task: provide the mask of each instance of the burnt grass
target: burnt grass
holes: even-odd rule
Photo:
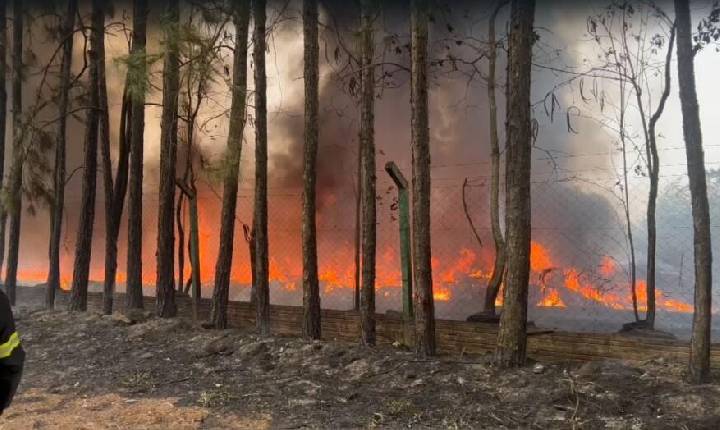
[[[211,415],[268,416],[267,427],[283,429],[310,428],[537,428],[638,429],[720,429],[720,383],[693,387],[683,382],[684,365],[657,359],[645,362],[533,363],[521,369],[499,370],[489,364],[489,357],[447,356],[421,360],[401,346],[369,348],[351,344],[277,337],[259,338],[248,329],[219,331],[203,329],[184,319],[159,320],[146,315],[130,319],[120,316],[35,310],[21,305],[16,311],[22,339],[28,355],[18,402],[23,402],[23,392],[40,390],[65,396],[90,398],[110,393],[129,399],[172,398],[176,407],[201,407],[209,410]],[[208,421],[199,423],[196,428],[214,428]]]

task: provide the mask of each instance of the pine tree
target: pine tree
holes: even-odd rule
[[[147,72],[146,41],[148,7],[147,0],[133,0],[133,24],[131,57],[128,63],[128,76],[132,109],[131,120],[129,187],[128,210],[127,280],[126,291],[126,309],[143,309],[142,272],[142,205],[144,126],[146,79]]]
[[[259,335],[270,335],[269,261],[268,250],[268,210],[267,187],[267,160],[268,156],[267,139],[267,98],[266,94],[267,82],[265,66],[266,38],[266,0],[253,0],[254,32],[254,41],[253,56],[255,67],[255,88],[256,166],[255,196],[253,238],[255,268],[254,275],[254,284],[256,288],[256,324]]]
[[[376,173],[374,131],[374,110],[375,88],[373,26],[376,10],[375,0],[362,0],[361,5],[361,48],[362,52],[361,61],[361,108],[360,131],[361,153],[361,172],[362,184],[361,188],[362,212],[362,284],[360,298],[360,305],[362,344],[374,346],[376,342],[375,297],[376,262]]]
[[[247,89],[247,46],[250,6],[248,0],[233,1],[233,19],[236,30],[233,66],[232,97],[228,140],[227,141],[226,159],[227,163],[223,172],[224,176],[223,200],[221,217],[220,244],[215,270],[215,284],[213,294],[211,313],[211,324],[217,329],[224,329],[228,326],[227,315],[227,306],[229,299],[229,286],[233,252],[235,221],[240,163],[243,133],[246,120],[245,116]]]
[[[22,96],[23,78],[23,27],[24,21],[22,0],[13,0],[13,37],[12,60],[12,93],[13,133],[13,159],[9,182],[9,193],[7,197],[8,211],[10,218],[10,226],[8,244],[8,257],[5,284],[6,291],[11,305],[15,304],[16,296],[17,276],[21,226],[22,204],[22,186],[24,155],[23,110]]]
[[[412,149],[412,231],[413,237],[412,246],[415,294],[416,350],[419,355],[428,356],[435,355],[436,349],[433,290],[431,260],[430,203],[431,186],[430,179],[430,150],[429,146],[427,65],[429,5],[427,0],[411,0],[411,58],[412,67],[411,71]]]
[[[305,104],[304,121],[304,156],[303,179],[302,234],[303,276],[303,334],[306,338],[317,339],[321,338],[321,320],[317,254],[316,221],[316,164],[318,148],[319,74],[318,13],[317,0],[303,0],[304,71]]]
[[[163,72],[163,102],[161,124],[160,181],[159,194],[157,249],[157,273],[156,282],[157,314],[161,317],[174,317],[177,311],[175,300],[174,275],[174,209],[176,162],[178,127],[179,65],[179,42],[178,38],[179,12],[179,0],[168,0],[167,4],[165,28],[165,58]],[[182,282],[177,287],[182,289]]]
[[[535,0],[511,0],[511,25],[509,43],[509,97],[507,107],[506,133],[507,137],[506,178],[507,275],[505,281],[505,291],[495,359],[498,365],[504,367],[512,367],[524,365],[526,358],[526,348],[527,302],[530,265],[531,212],[530,197],[531,154],[532,140],[530,101],[532,57],[532,47],[534,38],[533,25],[535,4]]]
[[[712,291],[712,258],[709,207],[706,184],[706,177],[699,110],[696,91],[692,40],[693,32],[688,0],[674,0],[677,30],[678,76],[684,77],[679,82],[679,90],[683,120],[683,133],[685,142],[689,183],[692,201],[695,279],[695,297],[692,332],[690,347],[689,380],[694,383],[707,383],[710,378],[710,366]]]
[[[54,192],[51,213],[50,247],[49,252],[49,270],[46,288],[45,306],[49,309],[54,308],[55,294],[60,287],[60,247],[63,216],[66,173],[66,130],[69,102],[69,94],[71,82],[71,74],[75,20],[77,12],[77,0],[68,0],[67,11],[62,25],[63,49],[60,77],[60,93],[58,107],[59,120],[55,146],[54,183],[53,181]]]
[[[97,172],[97,153],[100,111],[98,81],[99,58],[98,51],[104,51],[104,17],[103,0],[93,0],[92,7],[91,30],[91,45],[88,53],[90,76],[88,102],[86,113],[84,161],[80,215],[75,251],[75,258],[69,310],[82,311],[87,311],[87,296],[89,272],[91,258],[92,242],[95,213],[96,182]]]

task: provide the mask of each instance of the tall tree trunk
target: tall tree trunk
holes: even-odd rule
[[[361,222],[362,198],[361,194],[362,182],[362,143],[358,139],[358,151],[356,176],[355,215],[354,248],[354,287],[353,310],[359,313],[360,307],[361,260],[361,237],[362,229]]]
[[[142,214],[143,194],[142,190],[143,180],[143,154],[144,138],[145,90],[144,85],[139,82],[132,82],[131,89],[132,108],[129,181],[128,220],[127,269],[126,302],[126,309],[143,309],[142,270],[142,238],[143,218]],[[147,0],[134,0],[133,7],[132,55],[135,56],[135,64],[131,66],[138,68],[132,72],[133,79],[140,81],[146,79],[147,68],[146,59],[146,38],[148,7]]]
[[[499,199],[501,164],[497,120],[496,83],[496,69],[498,45],[496,39],[496,32],[495,28],[498,13],[508,2],[508,0],[500,0],[489,19],[488,42],[488,65],[487,89],[489,102],[490,140],[491,152],[491,173],[490,206],[491,229],[494,243],[495,255],[493,271],[485,292],[484,312],[495,316],[496,310],[495,302],[501,286],[505,270],[506,255],[505,244],[500,219],[500,208]]]
[[[266,0],[254,0],[254,19],[255,23],[253,56],[255,65],[255,95],[256,157],[254,221],[255,275],[254,283],[256,287],[256,327],[259,334],[264,335],[270,335],[269,259],[268,248],[268,209],[267,186],[267,99],[266,94],[267,82],[265,65],[266,61]]]
[[[120,225],[128,183],[128,173],[131,114],[131,104],[126,80],[122,98],[118,138],[118,164],[116,176],[113,182],[110,148],[108,108],[104,61],[101,56],[99,64],[101,70],[99,85],[100,103],[104,113],[101,117],[101,152],[103,168],[103,177],[105,200],[105,226],[106,230],[105,247],[103,306],[103,313],[111,314],[113,310],[114,295],[117,267],[117,244]]]
[[[526,348],[527,302],[530,265],[531,215],[531,156],[532,138],[530,105],[533,29],[535,0],[511,0],[511,26],[509,42],[509,72],[510,96],[507,110],[506,207],[507,248],[508,256],[503,309],[501,317],[495,358],[498,365],[504,367],[512,367],[524,365],[526,358]]]
[[[86,118],[86,126],[82,188],[80,215],[75,251],[75,256],[71,294],[69,309],[73,311],[87,311],[87,295],[95,213],[98,137],[100,112],[98,84],[99,79],[98,75],[99,51],[104,51],[104,19],[103,0],[93,0],[92,7],[91,30],[91,45],[88,53],[90,76],[88,102]]]
[[[161,123],[161,143],[157,246],[156,311],[158,316],[166,318],[175,316],[177,312],[175,301],[174,274],[174,210],[178,124],[178,99],[180,86],[179,71],[179,0],[168,0],[166,8],[165,37],[166,41],[163,74],[163,103]],[[182,289],[182,282],[178,287]]]
[[[376,179],[374,129],[374,118],[375,76],[373,63],[374,48],[373,27],[376,14],[375,5],[375,0],[361,0],[361,51],[361,107],[360,134],[362,161],[362,184],[361,188],[362,206],[362,284],[360,299],[360,316],[362,340],[363,345],[375,346],[376,342],[375,301],[376,255]]]
[[[243,133],[246,120],[245,116],[247,85],[247,47],[249,14],[250,6],[248,0],[241,0],[233,3],[233,18],[235,26],[235,44],[233,68],[233,84],[229,131],[226,154],[227,160],[224,177],[223,200],[221,218],[220,245],[215,270],[215,283],[213,295],[211,314],[211,322],[214,327],[220,329],[227,329],[227,307],[229,296],[230,273],[232,264],[237,196]]]
[[[177,279],[178,291],[182,291],[182,287],[184,282],[185,245],[186,247],[185,237],[184,218],[183,203],[185,196],[182,191],[179,195],[177,205],[175,209],[175,217],[177,228],[177,256],[178,268]]]
[[[678,76],[684,77],[678,81],[683,119],[683,132],[685,141],[689,184],[691,193],[694,237],[695,295],[693,324],[690,348],[689,378],[692,383],[708,383],[710,376],[711,310],[712,286],[712,259],[709,208],[706,185],[706,178],[700,121],[695,82],[691,21],[688,0],[675,0],[675,8],[677,31]]]
[[[670,93],[671,79],[671,65],[675,36],[675,28],[673,25],[671,32],[667,50],[664,68],[664,77],[663,90],[656,110],[650,118],[648,128],[648,141],[652,162],[652,168],[649,173],[650,187],[647,211],[648,241],[647,274],[647,308],[646,321],[649,328],[654,329],[656,313],[656,220],[656,203],[658,194],[659,178],[659,154],[656,141],[656,125],[661,116]]]
[[[411,74],[412,146],[412,184],[413,264],[416,293],[415,297],[416,349],[418,355],[430,356],[436,354],[435,324],[431,258],[430,204],[431,192],[428,105],[427,61],[429,8],[427,0],[411,0],[411,44],[412,70]]]
[[[6,82],[7,70],[7,6],[5,2],[0,5],[0,189],[3,189],[5,181],[5,156],[6,142],[7,100]],[[4,204],[0,204],[0,273],[1,275],[4,262],[5,252],[6,226],[7,210]]]
[[[56,141],[54,169],[54,189],[51,211],[50,245],[49,252],[49,270],[46,288],[45,307],[49,309],[54,309],[56,291],[60,288],[60,248],[62,224],[64,208],[64,197],[66,174],[66,134],[67,116],[69,101],[69,93],[71,81],[71,71],[75,20],[77,12],[77,0],[68,0],[67,9],[63,24],[62,35],[64,39],[60,78],[60,92],[58,109],[59,119]]]
[[[306,338],[317,339],[321,338],[321,313],[318,272],[316,226],[316,162],[318,149],[319,77],[318,10],[317,0],[303,0],[304,71],[305,106],[304,119],[304,157],[303,180],[302,233],[303,277],[303,334]]]
[[[5,284],[6,291],[11,305],[15,305],[16,295],[17,277],[20,237],[22,206],[22,186],[24,155],[24,139],[22,115],[23,49],[23,0],[13,0],[13,38],[12,61],[12,96],[13,130],[13,164],[9,180],[10,196],[10,202],[8,210],[10,218],[10,225],[8,245],[8,257]]]

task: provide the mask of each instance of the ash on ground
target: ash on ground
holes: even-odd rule
[[[540,428],[635,429],[720,428],[720,383],[694,387],[683,382],[684,365],[659,359],[640,363],[609,361],[586,363],[533,363],[522,369],[502,371],[490,366],[488,357],[448,356],[423,360],[401,346],[370,348],[330,341],[314,342],[291,338],[259,338],[247,330],[207,331],[185,319],[159,320],[144,314],[103,316],[96,313],[50,312],[21,307],[17,309],[19,330],[28,354],[23,382],[17,400],[0,420],[0,429],[155,429],[276,428],[281,429],[320,428],[480,428],[495,429]]]

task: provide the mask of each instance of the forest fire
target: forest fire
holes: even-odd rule
[[[632,302],[629,283],[613,258],[602,257],[595,273],[588,273],[576,267],[563,265],[555,261],[551,251],[541,243],[533,241],[531,245],[531,261],[530,300],[538,308],[568,309],[579,303],[587,303],[615,310],[632,310]],[[432,258],[434,298],[438,302],[451,304],[455,300],[480,300],[492,270],[492,259],[467,248],[461,248],[455,257],[436,256]],[[350,294],[354,286],[354,254],[351,246],[336,250],[331,260],[324,260],[321,255],[319,276],[323,295],[328,296]],[[376,286],[379,295],[388,299],[399,296],[402,279],[398,253],[394,247],[388,246],[378,252]],[[302,269],[299,256],[295,259],[279,255],[270,257],[270,279],[272,286],[292,295],[299,293],[302,286]],[[235,288],[247,288],[251,283],[249,263],[246,256],[238,248],[232,272],[232,281]],[[214,250],[206,244],[201,253],[201,275],[205,289],[211,288],[214,271]],[[657,307],[662,310],[686,313],[692,312],[692,305],[681,300],[666,298],[664,292],[657,290]],[[32,268],[23,268],[18,276],[25,282],[44,283],[47,275],[44,269]],[[639,311],[645,311],[646,293],[646,283],[640,279],[637,284]],[[72,267],[64,267],[61,278],[62,289],[70,290]],[[155,281],[154,267],[148,265],[143,272],[143,282],[147,285],[153,285]],[[100,283],[103,279],[102,265],[95,263],[91,269],[91,279]],[[126,277],[124,270],[118,270],[117,283],[121,285],[125,283]],[[185,279],[190,277],[190,266],[185,264]],[[495,301],[498,306],[502,306],[502,296]]]

